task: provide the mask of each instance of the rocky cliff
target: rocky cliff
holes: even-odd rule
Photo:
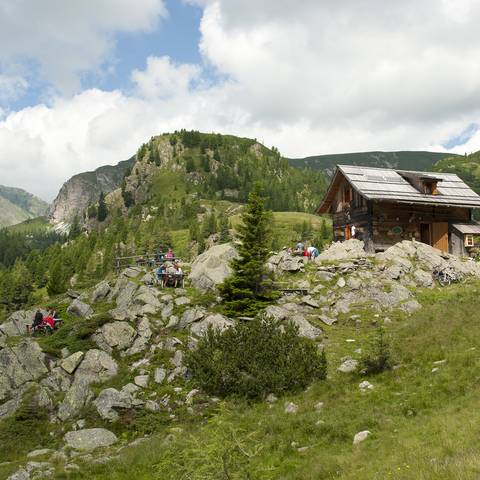
[[[100,192],[109,193],[118,188],[122,181],[124,174],[134,163],[133,156],[131,159],[120,162],[114,166],[102,166],[94,171],[81,173],[74,176],[64,183],[59,193],[52,204],[49,211],[49,217],[54,223],[67,222],[71,221],[75,215],[81,215],[88,206],[98,200]]]

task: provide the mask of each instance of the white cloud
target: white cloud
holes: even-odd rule
[[[188,64],[174,64],[167,55],[162,57],[148,57],[147,62],[147,67],[144,71],[134,70],[132,73],[132,79],[137,86],[139,94],[144,97],[149,98],[155,97],[162,98],[187,93],[192,82],[198,79],[201,73],[201,69],[198,65]]]
[[[133,94],[89,90],[72,97],[57,97],[49,107],[41,105],[10,114],[0,121],[0,182],[20,186],[51,199],[63,181],[73,174],[127,158],[151,135],[182,128],[190,128],[249,136],[278,147],[286,156],[303,156],[324,153],[375,150],[423,149],[444,150],[442,144],[462,133],[469,124],[480,123],[480,43],[476,37],[476,27],[480,22],[480,3],[461,0],[458,10],[452,0],[431,0],[395,2],[373,0],[367,4],[356,0],[334,1],[305,0],[296,4],[282,0],[245,1],[221,0],[203,0],[204,13],[201,25],[201,50],[206,66],[217,71],[224,80],[213,85],[206,82],[207,70],[198,65],[178,64],[167,57],[149,57],[144,70],[132,71]],[[465,144],[456,146],[451,150],[462,153],[480,149],[480,133],[476,132]],[[149,22],[142,16],[136,24],[149,29]]]
[[[80,77],[83,72],[96,70],[106,61],[113,46],[113,34],[119,32],[151,31],[167,13],[163,0],[110,0],[80,1],[58,0],[0,0],[0,63],[6,65],[24,59],[28,60],[28,68],[33,64],[39,64],[41,72],[45,78],[63,91],[73,91],[78,88]]]

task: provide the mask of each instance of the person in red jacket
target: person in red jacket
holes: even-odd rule
[[[52,333],[55,327],[55,319],[50,314],[46,316],[45,316],[43,320],[43,324],[46,330],[50,332],[48,333]]]

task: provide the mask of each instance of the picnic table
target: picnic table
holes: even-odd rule
[[[177,284],[176,286],[180,286],[184,289],[185,277],[185,273],[176,274],[178,273],[169,273],[165,272],[158,275],[155,271],[155,279],[157,283],[159,283],[162,288],[169,286],[170,283],[174,285]]]

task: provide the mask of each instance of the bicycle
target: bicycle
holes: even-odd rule
[[[455,271],[449,267],[441,269],[434,270],[433,274],[433,278],[438,281],[439,284],[443,287],[451,284],[452,283],[464,283],[465,279],[464,275],[460,273]]]

